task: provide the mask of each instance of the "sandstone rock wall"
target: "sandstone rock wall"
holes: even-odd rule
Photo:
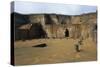
[[[35,14],[29,15],[29,18],[30,22],[28,22],[33,24],[33,25],[29,32],[29,37],[33,38],[32,39],[36,37],[41,38],[41,37],[48,38],[68,38],[66,37],[75,39],[79,38],[81,38],[85,39],[89,37],[94,38],[96,38],[97,26],[97,14],[95,13],[88,13],[90,14],[85,14],[73,16],[62,15],[52,14]],[[17,38],[19,38],[18,36],[21,34],[19,33],[17,31],[15,36],[17,36]],[[66,34],[66,30],[68,30],[67,32]],[[28,35],[24,35],[22,36],[26,36]],[[67,35],[69,36],[64,36]]]

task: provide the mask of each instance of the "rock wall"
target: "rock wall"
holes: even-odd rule
[[[36,37],[41,38],[68,38],[66,37],[75,39],[79,38],[81,38],[85,39],[89,37],[94,38],[96,38],[97,26],[97,13],[87,13],[89,14],[85,14],[73,16],[64,15],[50,14],[34,14],[28,15],[28,18],[30,19],[27,19],[31,21],[27,23],[32,23],[33,25],[29,32],[29,34],[28,34],[31,39],[38,38]],[[18,32],[14,32],[16,33],[15,37],[20,39],[18,36],[21,34],[17,31]],[[68,30],[67,32],[66,34],[66,30]],[[22,36],[26,36],[28,35],[24,35]]]

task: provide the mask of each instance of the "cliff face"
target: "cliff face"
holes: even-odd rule
[[[18,34],[14,37],[19,37],[20,39],[19,35],[23,33],[18,33],[19,29],[18,31],[18,27],[22,26],[23,24],[27,24],[32,23],[33,25],[29,32],[29,37],[30,35],[31,39],[35,38],[35,35],[37,38],[41,38],[42,36],[48,38],[46,37],[51,38],[62,38],[66,37],[77,38],[83,37],[81,38],[93,37],[94,33],[94,29],[95,31],[97,27],[97,14],[95,13],[87,13],[89,14],[85,14],[73,16],[64,15],[50,14],[38,14],[22,15],[17,15],[15,14],[13,15],[15,20],[14,21],[16,30],[17,30],[16,34]],[[36,35],[37,33],[39,35]],[[23,35],[26,36],[28,35]],[[37,25],[39,26],[36,26]],[[39,32],[40,31],[42,32]],[[43,34],[44,33],[46,34]]]
[[[26,24],[30,22],[29,17],[28,19],[28,15],[25,15],[17,13],[12,13],[11,16],[11,20],[14,20],[11,22],[15,24],[15,28],[16,28],[24,24]]]

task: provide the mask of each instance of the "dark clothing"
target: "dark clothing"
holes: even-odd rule
[[[76,52],[80,52],[80,47],[77,43],[75,46],[75,48]]]

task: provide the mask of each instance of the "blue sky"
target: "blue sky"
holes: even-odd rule
[[[48,14],[53,13],[59,14],[70,15],[77,15],[85,13],[94,12],[96,12],[97,8],[96,6],[92,6],[82,5],[77,5],[65,4],[61,4],[47,3],[36,3],[32,2],[20,1],[14,1],[14,6],[12,4],[12,8],[13,6],[14,8],[14,12],[16,12],[24,14],[30,14],[45,13],[50,13]]]

